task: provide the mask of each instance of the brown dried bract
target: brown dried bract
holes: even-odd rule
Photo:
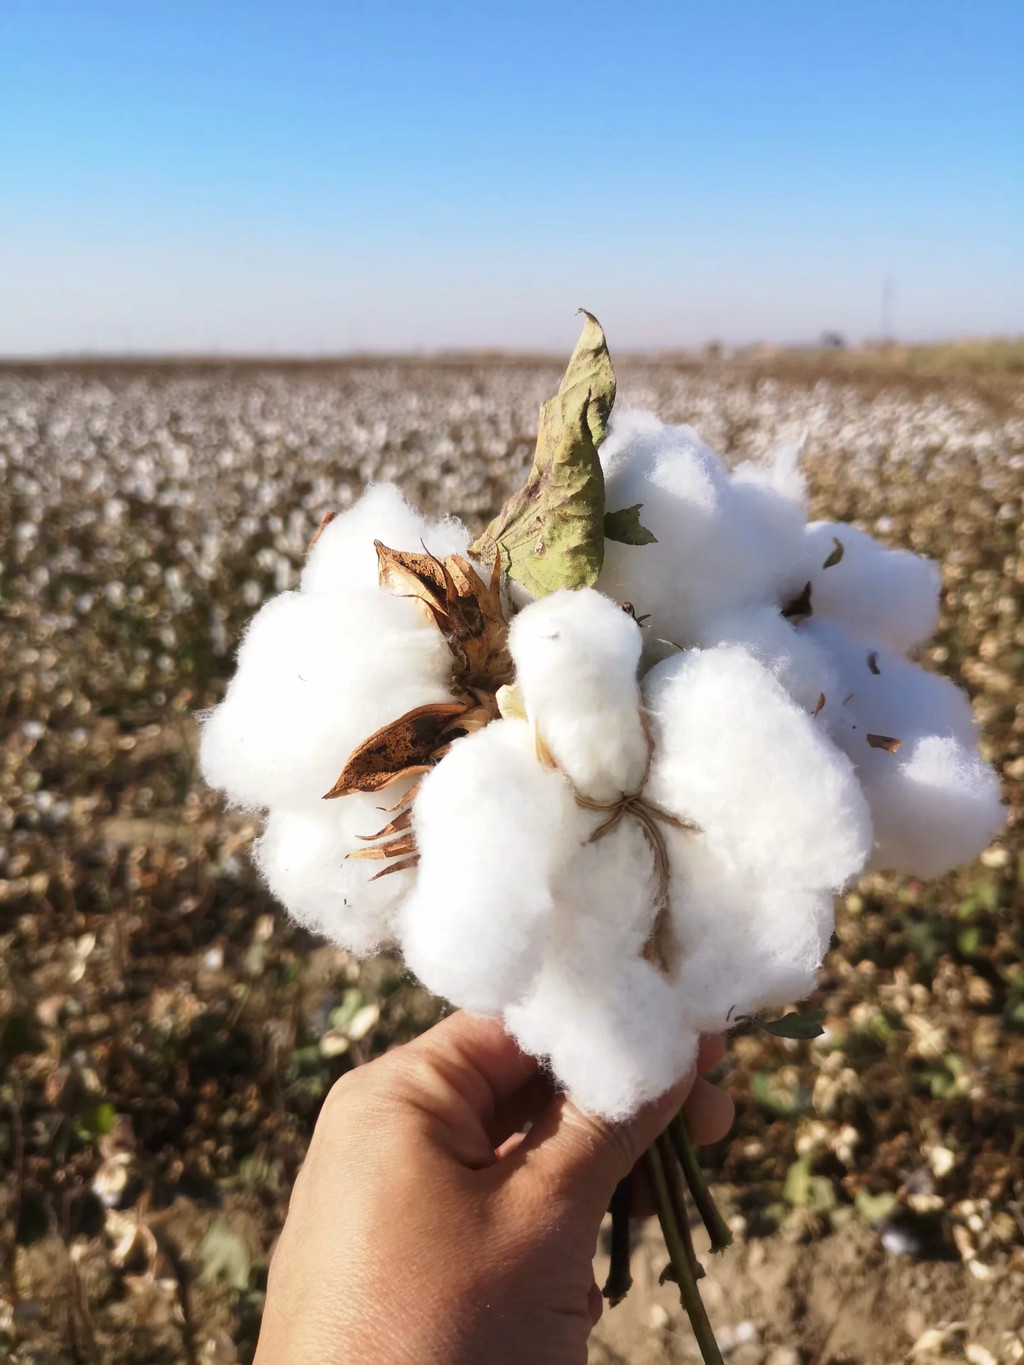
[[[485,584],[467,560],[454,554],[441,560],[427,552],[417,553],[394,550],[377,540],[380,586],[420,602],[438,627],[456,659],[456,682],[462,686],[493,691],[511,680],[514,670],[507,646],[508,628],[502,607],[500,588],[500,563],[496,554],[490,585]]]
[[[793,598],[781,608],[781,615],[786,619],[796,622],[809,618],[812,614],[812,584],[809,580],[805,585],[800,594]]]
[[[388,840],[384,843],[361,849],[354,850],[348,854],[349,859],[382,860],[398,857],[403,857],[416,853],[415,835],[410,831]]]
[[[900,749],[903,743],[902,739],[876,734],[870,733],[866,735],[867,743],[873,748],[880,749],[888,752],[894,754]]]
[[[816,718],[824,708],[826,704],[826,697],[824,693],[820,691],[817,703],[812,713],[812,718]]]
[[[307,558],[326,528],[337,516],[338,512],[328,511],[324,515],[314,535],[307,548],[306,552]]]
[[[375,732],[353,752],[334,786],[325,795],[325,800],[359,792],[378,792],[404,776],[414,776],[434,766],[442,749],[460,732],[456,722],[471,708],[468,700],[454,700],[450,702],[429,704],[414,709]]]

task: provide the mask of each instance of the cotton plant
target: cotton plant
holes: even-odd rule
[[[541,408],[537,452],[528,479],[477,539],[456,519],[426,519],[390,484],[373,485],[351,509],[321,524],[297,589],[268,601],[249,625],[225,699],[204,722],[200,757],[207,781],[266,818],[255,856],[269,887],[297,920],[360,955],[396,949],[425,987],[460,1007],[500,1018],[525,1050],[546,1059],[556,1080],[589,1112],[620,1121],[679,1081],[693,1064],[700,1036],[808,996],[832,936],[834,896],[867,868],[934,877],[983,850],[1003,821],[996,776],[981,758],[965,694],[908,657],[933,631],[938,617],[938,567],[847,525],[809,521],[796,450],[732,469],[690,428],[614,407],[615,382],[602,330],[590,314],[558,393]],[[674,1162],[680,1161],[718,1247],[727,1241],[678,1121],[649,1158],[675,1274],[708,1359],[717,1358],[692,1283]],[[797,1014],[767,1026],[795,1036],[809,1032]],[[619,1266],[608,1294],[617,1298],[628,1279]]]

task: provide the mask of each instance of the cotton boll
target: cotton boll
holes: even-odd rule
[[[672,864],[671,903],[674,928],[683,948],[676,990],[699,1031],[720,1031],[741,1016],[804,998],[814,987],[816,973],[829,946],[834,920],[832,891],[824,889],[795,889],[783,883],[738,871],[699,838],[669,829],[666,834]]]
[[[494,1014],[526,991],[540,964],[557,905],[552,890],[555,870],[570,848],[576,806],[564,777],[536,762],[532,732],[524,720],[501,720],[458,742],[424,781],[414,807],[414,826],[420,858],[415,888],[401,911],[401,940],[407,964],[428,989],[467,1009]]]
[[[663,426],[648,415],[628,413],[613,420],[601,453],[606,476],[606,506],[612,511],[641,503],[640,519],[659,543],[633,547],[607,540],[599,588],[608,595],[632,602],[639,613],[649,615],[651,633],[685,645],[693,642],[711,618],[739,606],[782,599],[797,584],[804,523],[803,507],[776,488],[769,473],[746,466],[738,478],[730,478],[720,457],[688,427]]]
[[[653,802],[701,826],[701,839],[729,868],[791,889],[838,888],[862,869],[872,845],[871,818],[850,761],[836,749],[817,720],[795,705],[772,675],[742,648],[720,647],[712,650],[687,652],[659,664],[645,677],[643,689],[655,743],[655,755],[646,794]]]
[[[745,461],[734,467],[733,480],[756,484],[769,490],[803,510],[806,503],[806,481],[800,467],[800,459],[803,452],[803,442],[780,445],[767,461]]]
[[[593,590],[562,591],[547,595],[516,615],[509,631],[509,648],[516,666],[516,676],[529,719],[564,773],[580,793],[596,800],[610,800],[641,785],[648,760],[648,745],[640,717],[637,671],[643,640],[635,620],[612,601]]]
[[[845,693],[841,689],[837,673],[825,651],[801,629],[796,629],[783,617],[775,606],[754,606],[740,609],[715,618],[703,630],[698,643],[707,648],[723,645],[741,646],[776,679],[800,708],[814,714],[824,697],[821,714],[829,707],[838,708]]]
[[[344,593],[285,593],[267,603],[252,621],[239,649],[237,670],[222,704],[216,708],[203,727],[199,759],[205,779],[213,786],[223,788],[234,802],[250,807],[277,806],[299,807],[322,796],[335,782],[353,750],[379,728],[417,706],[450,700],[451,654],[439,632],[423,616],[416,603],[373,587]]]
[[[465,555],[470,539],[467,529],[454,519],[431,522],[407,503],[399,489],[391,483],[372,484],[353,506],[333,519],[321,532],[310,554],[302,574],[301,587],[304,592],[343,592],[350,588],[373,587],[378,584],[378,563],[374,541],[379,540],[391,548],[419,553],[425,543],[430,552],[441,558],[449,554]]]
[[[639,613],[650,614],[653,633],[685,642],[693,595],[699,585],[688,577],[688,547],[706,545],[717,522],[727,476],[719,457],[687,426],[665,426],[652,414],[628,411],[614,414],[600,453],[605,475],[607,509],[613,512],[641,503],[640,521],[657,539],[657,544],[630,546],[606,540],[604,564],[598,584],[601,591],[618,600],[633,602]]]
[[[997,777],[976,753],[976,729],[967,695],[948,679],[932,673],[885,649],[871,649],[868,641],[850,634],[834,623],[814,618],[799,629],[830,654],[846,689],[845,704],[837,711],[823,712],[835,742],[854,760],[874,817],[876,846],[870,866],[931,877],[979,854],[1003,820]],[[892,752],[888,742],[899,742]]]
[[[979,855],[1002,826],[1006,812],[1000,802],[1000,785],[995,771],[970,747],[953,737],[932,735],[919,739],[893,756],[888,770],[878,773],[868,789],[879,835],[871,866],[928,878],[935,877]]]
[[[662,1094],[684,1075],[695,1058],[697,1039],[676,986],[641,956],[654,922],[657,881],[652,851],[637,824],[626,820],[596,842],[583,844],[558,878],[557,900],[561,910],[548,939],[542,969],[530,994],[506,1010],[506,1023],[526,1051],[548,1058],[554,1074],[582,1108],[612,1121],[626,1118],[642,1104]]]
[[[938,622],[941,579],[937,564],[904,550],[887,548],[856,527],[841,523],[819,522],[807,526],[805,539],[813,560],[810,575],[814,616],[840,621],[849,630],[868,635],[897,651],[905,651],[931,636]],[[828,568],[823,565],[836,551],[836,539],[843,545],[842,557]]]
[[[822,713],[835,741],[853,759],[862,775],[889,771],[891,754],[868,743],[868,734],[909,742],[926,735],[950,735],[971,746],[975,742],[976,729],[967,695],[950,680],[926,670],[884,647],[876,647],[870,638],[852,633],[837,623],[815,617],[800,626],[798,633],[826,653],[837,671],[843,696],[839,708],[828,706]]]
[[[380,810],[382,799],[360,794],[312,805],[299,811],[281,810],[272,812],[256,848],[256,861],[270,889],[299,923],[364,957],[392,940],[394,910],[413,882],[410,869],[374,879],[386,862],[347,858],[347,854],[367,844],[357,836],[374,834],[390,818]]]

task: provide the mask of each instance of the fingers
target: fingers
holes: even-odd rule
[[[725,1054],[725,1042],[723,1034],[706,1034],[701,1036],[697,1062],[697,1072],[702,1075],[710,1071],[720,1064]]]
[[[490,1125],[500,1105],[516,1093],[538,1069],[537,1061],[523,1053],[498,1020],[483,1018],[459,1011],[391,1055],[399,1066],[435,1073],[453,1088],[458,1098],[483,1125]]]
[[[519,1135],[526,1124],[535,1120],[549,1105],[554,1095],[554,1082],[549,1072],[538,1070],[514,1093],[499,1102],[487,1129],[490,1139],[496,1150],[513,1137]]]
[[[557,1190],[582,1211],[589,1212],[599,1221],[619,1180],[625,1176],[679,1109],[694,1080],[689,1077],[664,1096],[641,1109],[630,1121],[612,1124],[584,1112],[565,1096],[558,1096],[539,1117],[525,1139],[505,1161],[509,1176],[523,1174],[534,1182],[542,1200]]]
[[[726,1136],[732,1126],[735,1115],[735,1108],[732,1098],[726,1091],[698,1076],[683,1108],[686,1125],[695,1146],[703,1146],[719,1141]]]

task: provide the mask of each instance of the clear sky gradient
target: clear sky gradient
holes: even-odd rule
[[[598,313],[618,348],[812,338],[833,327],[856,339],[880,333],[884,281],[891,280],[893,331],[906,339],[1024,332],[1024,2],[1017,0],[638,0],[631,4],[469,0],[287,0],[0,0],[0,352],[325,352],[465,346],[556,347],[571,345],[580,304]]]

